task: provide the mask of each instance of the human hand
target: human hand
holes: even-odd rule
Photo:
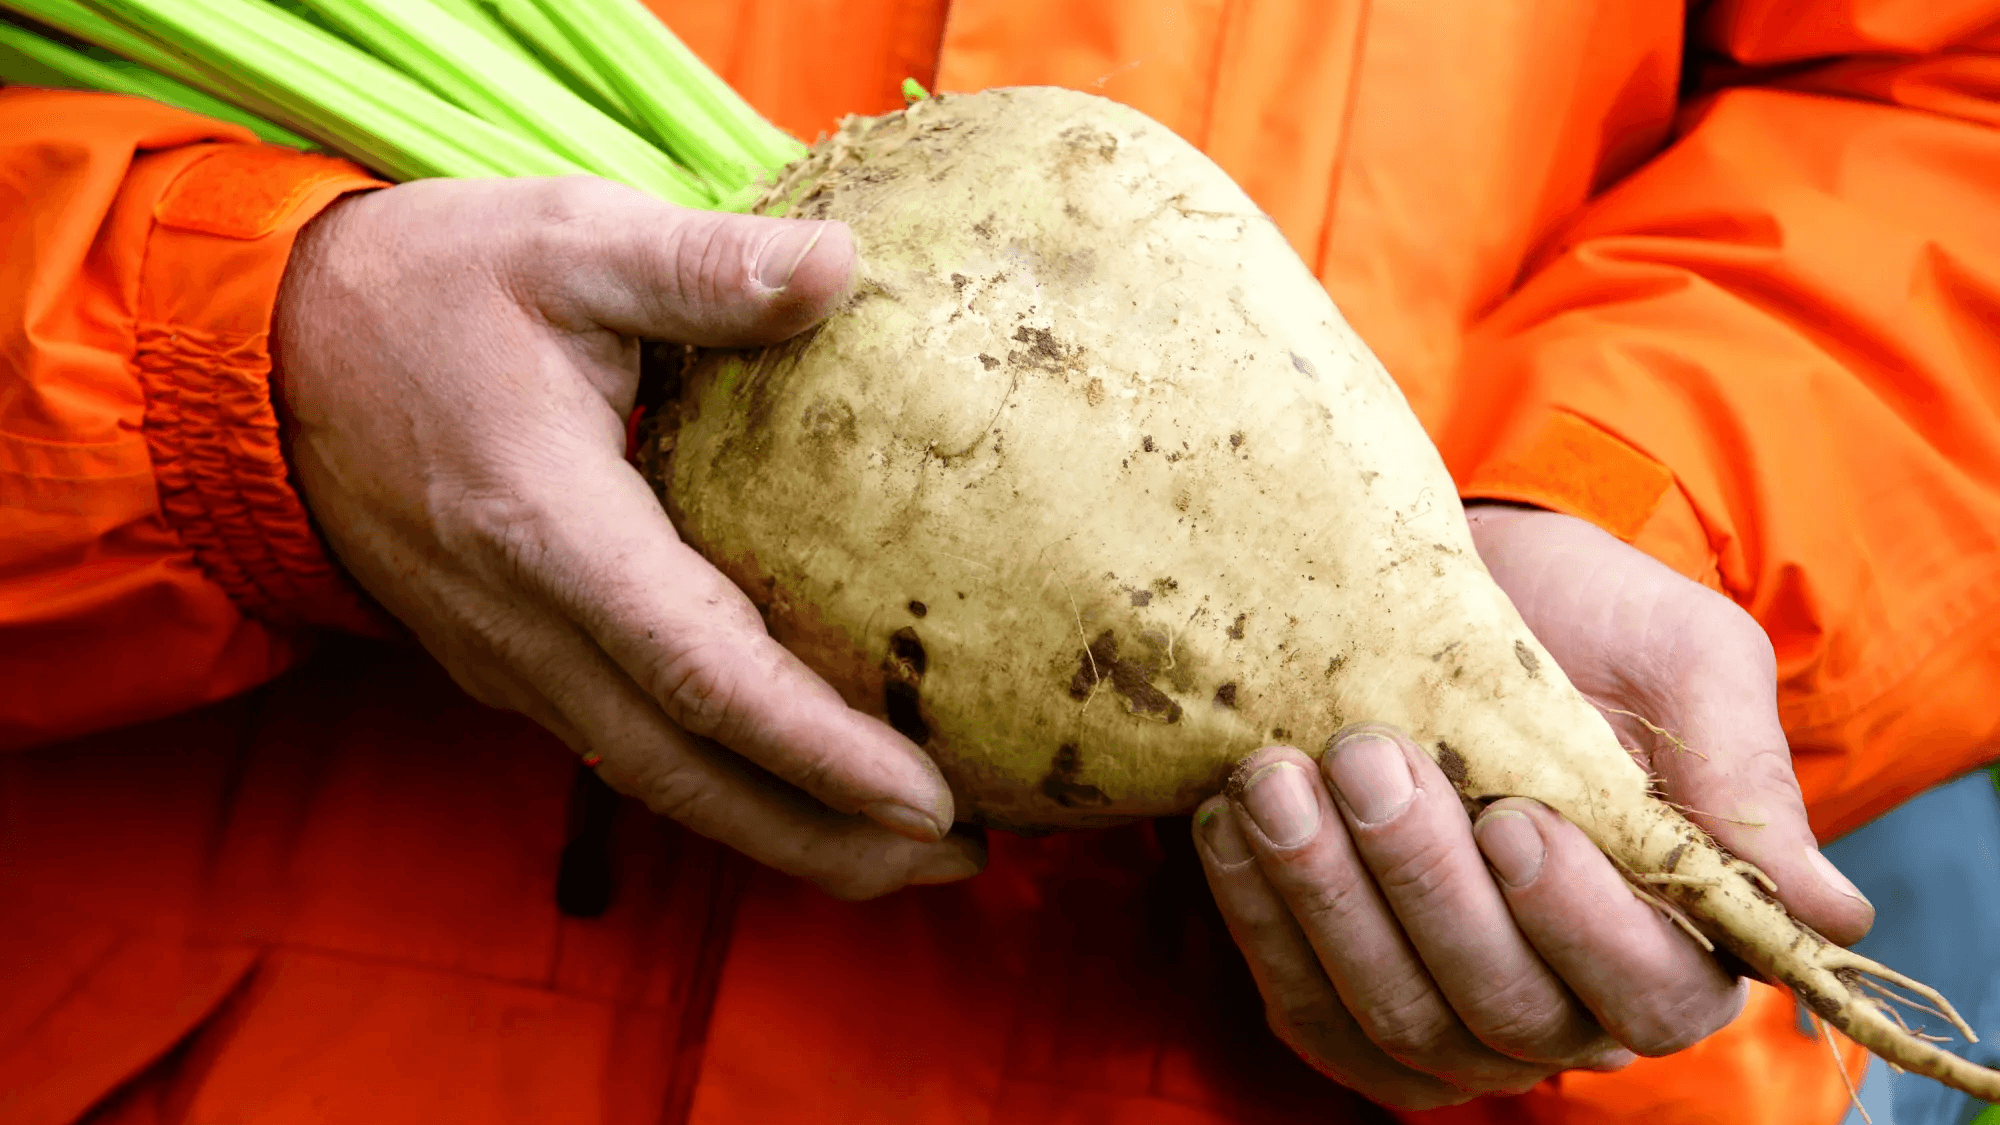
[[[1493,803],[1472,824],[1442,771],[1401,732],[1368,723],[1347,729],[1318,765],[1294,748],[1267,748],[1243,762],[1227,791],[1197,811],[1195,831],[1209,882],[1263,994],[1272,1028],[1310,1063],[1372,1099],[1406,1109],[1452,1104],[1482,1093],[1519,1091],[1564,1068],[1617,1069],[1637,1054],[1664,1055],[1692,1044],[1732,1020],[1745,998],[1741,983],[1638,897],[1583,833],[1537,802],[1513,797]],[[1697,824],[1773,878],[1788,909],[1831,939],[1849,944],[1867,931],[1873,908],[1817,853],[1775,710],[1775,659],[1760,627],[1733,604],[1579,519],[1527,509],[1476,507],[1469,514],[1481,556],[1538,638]]]
[[[951,834],[953,799],[935,764],[888,725],[849,709],[835,691],[769,637],[752,603],[679,539],[646,482],[622,459],[643,337],[702,345],[749,346],[777,342],[821,320],[844,294],[855,256],[846,226],[685,211],[605,181],[577,180],[423,181],[343,200],[304,228],[287,269],[272,330],[275,377],[287,412],[292,466],[307,502],[338,557],[477,699],[529,715],[589,759],[612,786],[760,861],[853,899],[971,875],[984,860],[978,842]]]

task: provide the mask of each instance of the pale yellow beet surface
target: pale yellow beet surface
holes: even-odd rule
[[[1459,750],[1476,792],[1532,793],[1581,818],[1605,791],[1640,796],[1646,779],[1526,629],[1477,559],[1449,475],[1397,389],[1274,226],[1216,166],[1164,128],[1117,104],[1064,90],[1020,90],[918,103],[909,114],[853,124],[787,185],[793,215],[842,217],[854,227],[864,265],[854,299],[801,348],[710,356],[690,382],[668,490],[683,533],[766,606],[772,631],[865,709],[885,713],[884,675],[913,684],[934,754],[970,819],[1016,827],[1068,826],[1184,811],[1218,789],[1232,761],[1265,743],[1288,742],[1317,754],[1343,722],[1380,719]],[[1496,748],[1547,779],[1489,779],[1474,748]],[[890,656],[899,629],[922,645],[923,676]]]
[[[907,113],[850,122],[774,188],[764,210],[851,223],[864,263],[853,299],[813,334],[768,352],[699,354],[641,457],[685,537],[756,599],[774,634],[861,708],[887,718],[937,758],[967,820],[1031,831],[1186,811],[1220,788],[1236,759],[1268,742],[1319,752],[1346,722],[1378,720],[1409,730],[1468,799],[1534,796],[1579,825],[1656,903],[1798,993],[1808,1006],[1891,1060],[1986,1098],[2000,1097],[2000,1078],[1897,1028],[1857,982],[1864,975],[1904,985],[1949,1010],[1935,993],[1830,944],[1791,917],[1749,869],[1649,792],[1647,777],[1537,642],[1477,558],[1451,479],[1399,392],[1269,220],[1204,156],[1134,110],[1076,92],[1023,88],[920,102]]]

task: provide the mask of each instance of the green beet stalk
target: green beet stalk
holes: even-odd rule
[[[534,54],[503,26],[488,7],[477,0],[432,0],[436,5],[467,26],[478,32],[494,44],[531,63],[536,62]]]
[[[480,120],[343,40],[275,6],[249,0],[94,0],[88,9],[73,0],[0,0],[10,10],[175,76],[245,110],[316,139],[394,179],[578,174],[586,170],[555,152]],[[109,42],[94,37],[108,22],[116,29]]]
[[[806,153],[803,145],[768,123],[637,0],[524,0],[538,8],[645,124],[653,140],[701,177],[721,199],[737,198]]]
[[[542,43],[562,38],[528,0],[433,0],[437,5],[500,46],[556,78],[573,93],[635,133],[645,134],[630,110],[618,100],[616,93],[572,50],[560,56],[547,52]],[[531,29],[525,33],[513,30],[522,26]]]
[[[482,8],[500,25],[512,32],[518,42],[548,71],[559,78],[572,90],[641,135],[653,140],[640,119],[623,100],[623,95],[530,0],[453,0]]]
[[[315,143],[188,85],[126,61],[78,51],[0,19],[0,82],[56,88],[97,90],[140,97],[246,128],[268,143],[299,149],[315,148]]]
[[[602,176],[636,186],[683,206],[710,206],[715,199],[703,183],[647,141],[596,109],[519,53],[508,52],[428,0],[298,0],[305,7],[376,56],[482,120],[516,134]]]
[[[76,0],[0,0],[0,7],[8,8],[187,86],[205,91],[247,112],[265,117],[273,116],[253,91],[227,81],[225,76],[215,74],[132,29],[100,14]]]
[[[596,174],[638,186],[682,205],[742,210],[765,182],[804,153],[804,146],[765,121],[635,0],[0,0],[0,7],[115,53],[192,89],[352,157],[392,178]],[[128,76],[66,64],[75,83],[138,93]]]

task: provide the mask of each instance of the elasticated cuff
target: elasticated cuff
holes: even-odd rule
[[[145,431],[165,515],[205,571],[246,613],[280,626],[314,625],[379,634],[392,627],[334,564],[290,480],[271,396],[269,335],[278,289],[299,228],[344,193],[386,186],[349,162],[261,145],[224,143],[172,154],[176,167],[133,179],[135,189],[154,188],[151,199],[128,200],[127,205],[151,205],[153,215],[135,305],[138,315],[134,361],[146,398]]]

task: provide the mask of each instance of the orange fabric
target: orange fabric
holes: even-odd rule
[[[0,760],[0,900],[36,919],[0,945],[1,1118],[31,1121],[449,1120],[1036,1122],[1378,1120],[1307,1073],[1258,1028],[1254,996],[1203,904],[1176,827],[995,843],[993,870],[975,882],[851,906],[757,872],[653,820],[621,820],[619,904],[593,923],[556,916],[551,899],[568,759],[541,734],[475,708],[405,654],[352,646],[245,699],[60,746],[50,739],[190,708],[266,680],[297,660],[301,623],[354,619],[284,480],[268,398],[263,335],[291,234],[334,194],[369,182],[324,161],[264,153],[234,129],[128,100],[6,90],[0,99],[0,746],[45,746]],[[1997,745],[2000,388],[2000,158],[1991,0],[1725,0],[1705,7],[1693,42],[1708,96],[1681,106],[1685,14],[1675,5],[1596,0],[1443,7],[1342,0],[652,0],[655,8],[771,118],[805,136],[897,103],[904,75],[947,89],[1052,81],[1128,100],[1207,148],[1270,212],[1402,384],[1469,495],[1529,500],[1589,516],[1749,607],[1778,645],[1787,726],[1819,830],[1849,826]],[[1774,993],[1763,993],[1741,1021],[1699,1050],[1438,1115],[1453,1122],[1827,1122],[1839,1116],[1839,1082]]]
[[[672,1062],[700,1039],[743,862],[632,807],[615,824],[620,900],[602,919],[561,917],[552,898],[574,756],[541,730],[468,700],[420,654],[376,643],[339,641],[277,684],[186,715],[0,758],[0,1120],[10,1125],[66,1125],[87,1113],[96,1122],[367,1122],[376,1125],[534,1121],[548,1125],[654,1125],[689,1095]]]
[[[299,153],[268,145],[244,144],[209,147],[161,193],[152,211],[163,227],[246,241],[263,239],[294,218],[318,213],[309,203],[319,193],[350,191],[372,183],[347,161]],[[232,306],[254,308],[253,304],[238,300]]]
[[[1467,493],[1484,498],[1515,501],[1575,514],[1629,542],[1645,528],[1661,499],[1674,482],[1670,470],[1587,421],[1559,410],[1548,415],[1536,437],[1515,455],[1482,465],[1481,476],[1467,486]]]
[[[339,193],[375,183],[349,164],[253,146],[244,131],[138,100],[12,88],[0,98],[0,405],[0,685],[0,750],[164,714],[241,691],[278,673],[298,655],[298,621],[357,622],[360,608],[339,584],[287,483],[268,393],[265,333],[291,239],[300,225]],[[233,195],[237,169],[265,166],[290,199]],[[231,214],[247,228],[222,237],[197,228]]]
[[[903,106],[902,81],[912,77],[928,88],[934,83],[947,0],[643,0],[685,43],[745,94],[768,120],[808,141],[832,132],[844,115],[881,113]]]

